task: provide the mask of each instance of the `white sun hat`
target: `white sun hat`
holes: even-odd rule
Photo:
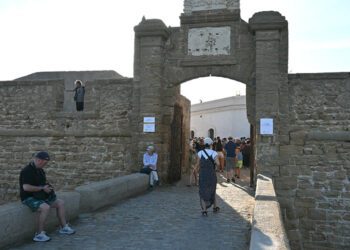
[[[204,144],[212,145],[213,144],[213,140],[211,138],[207,137],[204,139]]]

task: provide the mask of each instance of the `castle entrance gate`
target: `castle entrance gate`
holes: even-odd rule
[[[255,14],[248,23],[241,19],[240,14],[239,0],[203,1],[189,0],[184,2],[184,13],[180,15],[181,27],[168,27],[159,19],[142,20],[135,28],[134,87],[135,104],[134,123],[135,147],[138,151],[134,154],[139,158],[146,145],[151,143],[156,145],[159,156],[160,173],[163,179],[174,180],[179,178],[170,176],[177,172],[174,168],[185,167],[175,165],[187,162],[186,155],[190,133],[189,128],[189,119],[182,119],[182,128],[174,129],[180,125],[178,111],[187,112],[189,107],[180,95],[180,84],[191,79],[208,76],[219,76],[239,81],[246,84],[247,94],[247,111],[248,119],[256,133],[254,150],[256,150],[255,158],[258,169],[272,173],[278,169],[279,144],[288,138],[282,128],[287,116],[284,112],[288,110],[287,104],[284,100],[287,96],[288,35],[287,20],[277,12],[263,12]],[[273,130],[270,134],[261,136],[260,129],[261,118],[273,119]],[[152,117],[155,121],[155,132],[145,132],[142,125],[145,117]],[[176,145],[174,145],[174,138],[178,138]],[[173,134],[182,131],[180,135]]]

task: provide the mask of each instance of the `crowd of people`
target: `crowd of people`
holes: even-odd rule
[[[250,156],[251,148],[250,139],[243,137],[234,139],[233,137],[223,138],[221,139],[219,136],[214,138],[211,148],[217,153],[218,160],[219,162],[216,167],[216,171],[220,172],[225,173],[227,182],[235,182],[235,178],[240,178],[240,171],[242,167],[249,167],[250,163]],[[190,161],[190,173],[189,182],[188,186],[194,185],[198,185],[198,170],[196,167],[196,159],[198,153],[205,148],[205,138],[201,137],[196,137],[191,139],[190,144],[189,163]]]
[[[235,182],[235,178],[240,178],[240,171],[242,167],[249,167],[250,149],[250,140],[246,138],[234,139],[231,137],[221,139],[220,137],[216,137],[213,141],[211,138],[192,138],[189,157],[190,167],[190,174],[188,186],[195,185],[199,185],[199,190],[200,204],[203,216],[208,216],[207,209],[213,206],[213,213],[217,213],[220,209],[217,205],[216,200],[216,193],[217,177],[216,172],[226,172],[226,180],[228,183]]]

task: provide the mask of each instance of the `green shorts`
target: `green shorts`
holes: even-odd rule
[[[242,168],[243,164],[243,162],[244,161],[241,160],[237,161],[235,167],[238,168]]]
[[[33,198],[35,197],[30,197],[21,202],[23,203],[23,204],[27,206],[34,212],[36,212],[39,208],[41,204],[46,203],[51,206],[51,205],[57,200],[55,194],[54,196],[50,196],[48,199],[44,200],[40,200]]]

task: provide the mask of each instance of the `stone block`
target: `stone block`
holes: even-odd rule
[[[77,187],[76,190],[81,196],[80,204],[80,208],[82,212],[91,212],[96,210],[116,203],[127,198],[140,194],[146,191],[148,187],[149,180],[149,176],[144,174],[135,173],[135,174],[128,175],[120,177],[99,182],[97,182]]]
[[[297,197],[295,200],[295,205],[296,207],[307,208],[315,208],[316,200],[313,198],[307,198],[301,197]]]
[[[280,146],[280,153],[281,157],[285,157],[293,155],[302,155],[303,151],[303,147],[302,146],[292,145],[283,145],[285,146]]]
[[[275,180],[275,185],[277,189],[285,190],[294,189],[297,187],[297,178],[295,176],[292,176],[288,177],[276,177]]]
[[[315,220],[324,221],[327,215],[327,210],[323,209],[308,208],[307,211],[307,213],[308,219]]]

